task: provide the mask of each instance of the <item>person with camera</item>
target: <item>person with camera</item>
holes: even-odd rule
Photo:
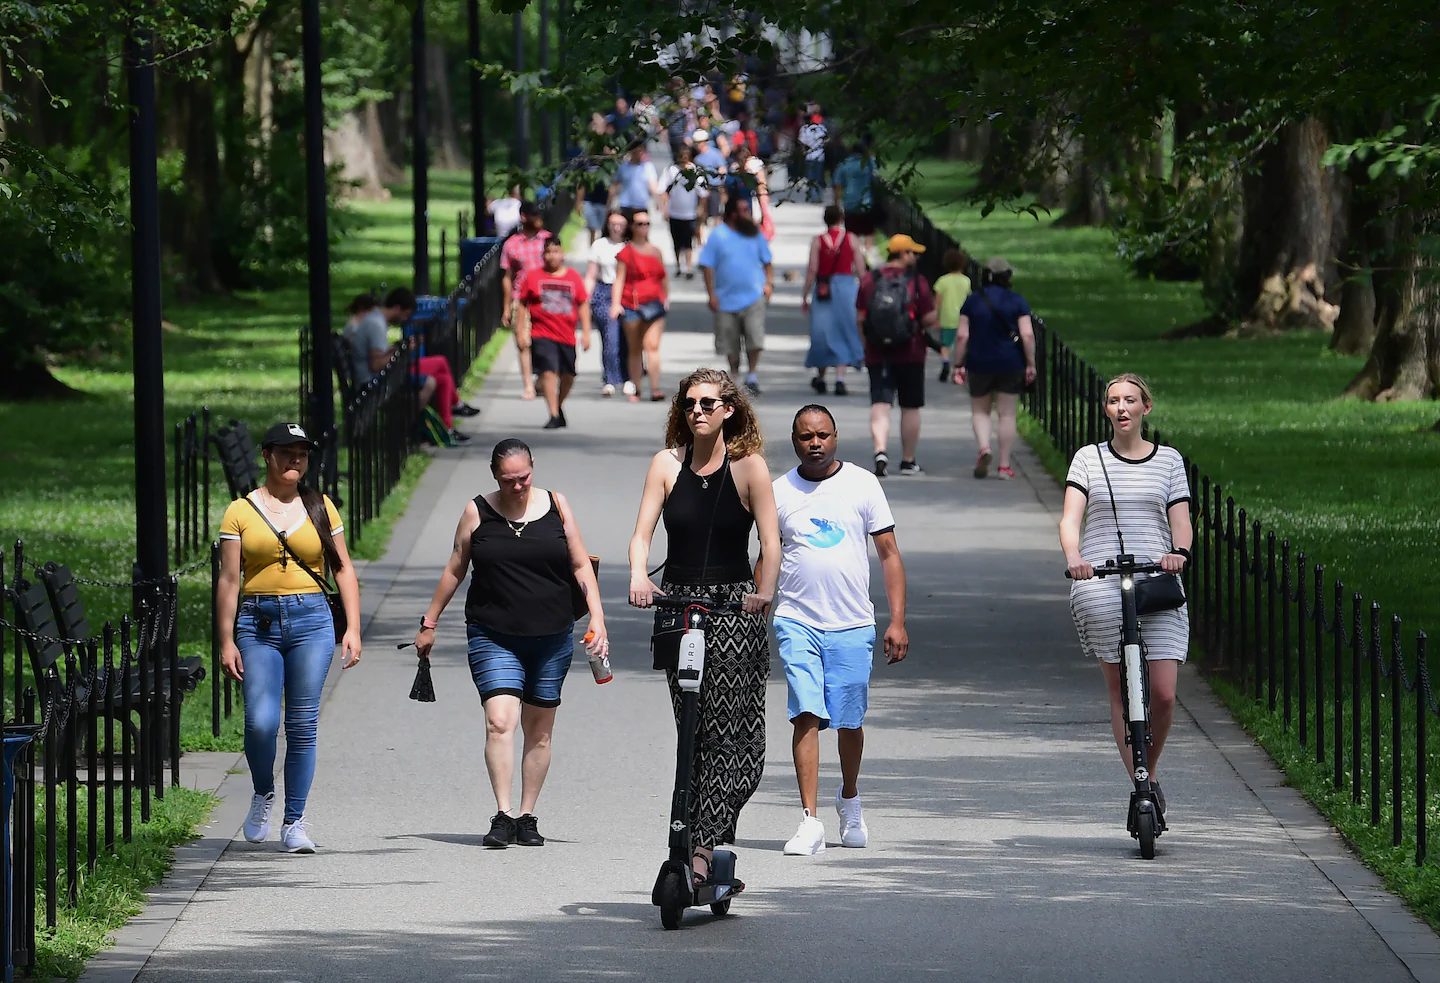
[[[967,385],[972,404],[972,426],[979,448],[973,476],[980,480],[986,477],[994,456],[991,449],[992,406],[999,412],[997,476],[1003,480],[1016,477],[1009,460],[1018,435],[1018,397],[1036,378],[1036,346],[1030,307],[1024,298],[1012,289],[1013,268],[1003,257],[990,257],[981,273],[981,288],[968,296],[961,307],[952,350],[955,382]]]
[[[1166,574],[1179,575],[1189,560],[1194,535],[1190,514],[1191,495],[1185,464],[1177,450],[1145,439],[1143,422],[1153,408],[1152,393],[1143,378],[1128,372],[1109,380],[1104,391],[1104,412],[1112,427],[1112,439],[1080,448],[1068,471],[1059,537],[1072,583],[1070,600],[1072,615],[1085,656],[1100,660],[1108,688],[1114,739],[1128,771],[1131,765],[1120,673],[1122,618],[1120,578],[1094,578],[1094,567],[1128,551],[1138,563],[1159,563]],[[1185,605],[1139,617],[1149,675],[1151,728],[1150,771],[1161,814],[1166,812],[1166,800],[1156,779],[1159,761],[1173,723],[1178,669],[1188,654],[1189,622]]]
[[[261,487],[228,505],[220,529],[220,571],[215,598],[223,673],[242,684],[245,723],[244,746],[254,791],[242,831],[249,842],[264,842],[270,833],[275,792],[274,765],[282,716],[286,734],[284,809],[280,834],[281,848],[288,853],[314,853],[315,844],[307,832],[306,805],[316,766],[318,722],[322,690],[339,643],[344,669],[357,665],[361,655],[359,584],[343,538],[343,522],[330,498],[302,483],[314,445],[299,423],[278,423],[267,430],[261,443],[266,475]],[[330,596],[336,594],[343,605],[343,626],[332,612]],[[337,588],[332,592],[324,578],[327,569]]]
[[[916,476],[925,474],[916,459],[921,420],[920,411],[925,402],[926,332],[937,324],[935,301],[928,282],[915,269],[918,256],[926,249],[906,234],[895,234],[887,242],[887,262],[862,276],[856,301],[870,383],[871,405],[870,425],[874,448],[874,473],[881,478],[888,472],[888,442],[892,405],[898,401],[901,408],[901,476]]]

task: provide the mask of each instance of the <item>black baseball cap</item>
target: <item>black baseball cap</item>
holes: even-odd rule
[[[295,423],[278,423],[267,429],[262,442],[262,449],[266,449],[276,446],[287,446],[297,444],[305,444],[312,449],[316,446],[314,441],[309,438],[303,427]]]
[[[542,211],[538,203],[532,200],[525,200],[521,202],[520,211],[520,215],[527,217],[540,216]]]

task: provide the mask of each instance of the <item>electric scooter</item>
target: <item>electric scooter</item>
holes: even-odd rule
[[[669,825],[669,856],[662,864],[652,892],[652,904],[659,906],[662,925],[667,930],[679,929],[685,908],[709,905],[714,916],[728,914],[733,897],[744,889],[744,884],[735,877],[735,856],[730,850],[714,849],[707,880],[696,886],[691,863],[694,854],[690,824],[693,764],[699,713],[699,697],[704,671],[706,623],[713,613],[740,613],[741,607],[736,604],[714,605],[700,598],[673,596],[655,596],[655,605],[683,609],[685,629],[681,642],[677,667],[678,684],[681,691],[676,774]]]
[[[1149,774],[1148,747],[1152,742],[1149,714],[1149,688],[1148,667],[1135,604],[1135,574],[1164,573],[1161,565],[1152,563],[1136,563],[1133,555],[1122,554],[1093,569],[1096,577],[1121,576],[1122,630],[1120,671],[1123,710],[1128,726],[1126,742],[1131,748],[1135,790],[1131,792],[1126,830],[1138,841],[1142,858],[1148,860],[1155,857],[1155,841],[1167,828]]]

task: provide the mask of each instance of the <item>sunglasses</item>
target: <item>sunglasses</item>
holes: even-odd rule
[[[713,413],[726,402],[722,398],[704,397],[698,400],[694,398],[685,398],[681,403],[682,410],[687,413],[693,412],[697,404],[706,415]]]
[[[651,223],[648,221],[635,221],[631,224],[638,227],[648,227]]]

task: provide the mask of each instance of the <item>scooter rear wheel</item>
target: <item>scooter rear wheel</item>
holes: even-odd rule
[[[728,897],[722,900],[713,903],[709,906],[714,916],[722,916],[727,915],[730,909],[732,899]]]
[[[1153,860],[1155,855],[1156,821],[1154,813],[1148,810],[1140,810],[1136,816],[1136,830],[1142,858],[1146,860]]]
[[[684,910],[689,904],[691,896],[680,873],[672,872],[665,875],[660,888],[659,904],[662,926],[667,930],[675,930],[680,927]]]

